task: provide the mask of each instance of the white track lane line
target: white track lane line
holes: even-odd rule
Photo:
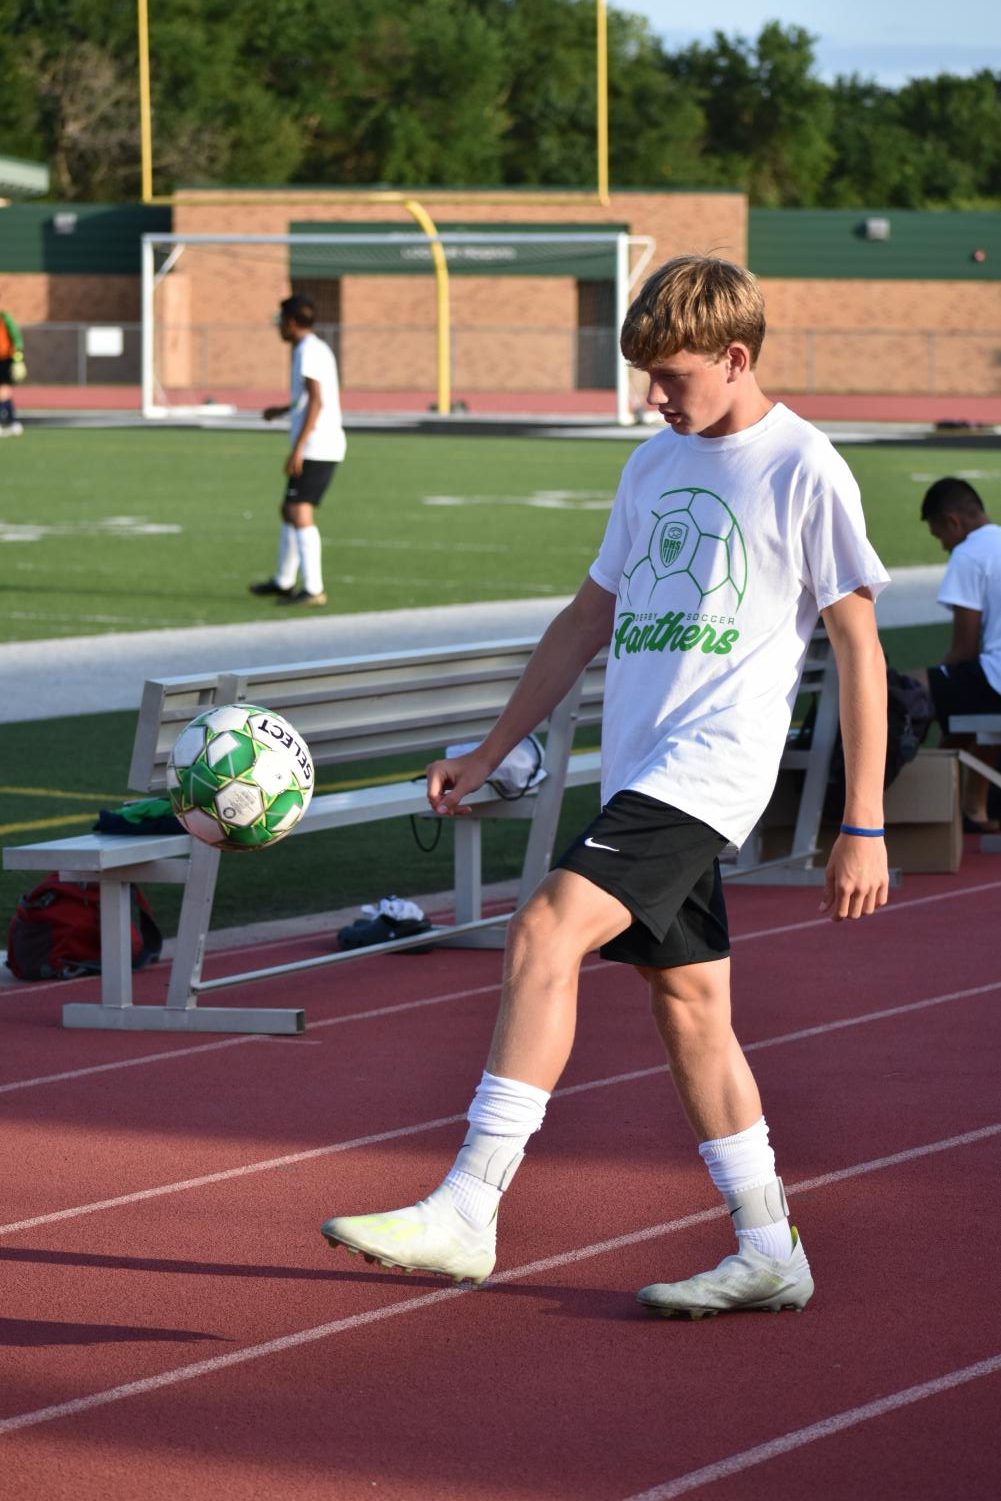
[[[195,1189],[216,1183],[287,1167],[366,1146],[409,1137],[466,1121],[463,1113],[421,1122],[361,1137],[329,1144],[273,1159],[262,1160],[194,1178],[157,1186],[109,1199],[61,1210],[0,1226],[0,1236],[101,1211],[122,1207],[157,1197]],[[989,984],[949,993],[851,1018],[842,1019],[745,1044],[742,1049],[745,1053],[779,1046],[965,999],[974,998],[1001,988],[1001,980]],[[669,1070],[666,1063],[560,1088],[552,1094],[555,1099],[667,1074]]]
[[[855,1428],[861,1424],[968,1383],[1001,1372],[1001,1353],[925,1382],[825,1418],[817,1422],[632,1496],[628,1501],[671,1501],[695,1489],[739,1474],[755,1466],[786,1454],[813,1442]]]
[[[301,1038],[274,1038],[262,1035],[243,1035],[210,1043],[198,1044],[77,1069],[0,1084],[0,1095],[28,1088],[87,1077],[91,1075],[215,1051],[224,1048],[279,1041],[288,1042],[302,1042]],[[498,991],[501,985],[499,980],[490,984],[324,1019],[310,1024],[308,1030],[394,1015],[402,1012],[430,1007]],[[582,966],[582,972],[603,966]]]
[[[465,1284],[432,1292],[307,1329],[85,1396],[0,1420],[0,1436],[149,1393],[361,1328],[367,1325],[414,1312],[479,1290]],[[725,1205],[718,1206],[522,1265],[491,1277],[485,1287],[511,1283],[668,1235],[727,1214]],[[980,1129],[863,1162],[788,1186],[791,1193],[801,1194],[936,1154],[975,1144],[1001,1135],[1001,1121]]]
[[[159,1052],[63,1072],[0,1084],[0,1094],[53,1083],[59,1083],[103,1073],[254,1043],[258,1044],[275,1040],[261,1035],[243,1036]],[[355,1021],[369,1020],[442,1004],[499,990],[499,981],[487,985],[319,1020],[308,1024],[308,1031]],[[1001,888],[1000,881],[914,899],[909,902],[895,903],[881,910],[877,916],[891,915],[913,907]],[[735,944],[829,925],[830,919],[825,917],[734,935],[731,942]],[[581,974],[588,974],[609,968],[604,961],[582,965]],[[255,947],[261,949],[287,944],[289,940],[276,940]]]

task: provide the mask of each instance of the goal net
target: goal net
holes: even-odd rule
[[[274,327],[278,303],[292,292],[308,295],[317,306],[316,332],[335,349],[345,411],[388,415],[431,411],[485,414],[597,415],[632,423],[639,398],[618,348],[618,333],[633,289],[651,260],[654,241],[618,230],[441,230],[436,236],[398,228],[340,227],[336,232],[296,231],[280,235],[144,235],[142,258],[143,411],[148,418],[249,411],[287,402],[288,354]]]

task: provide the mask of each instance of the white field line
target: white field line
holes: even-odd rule
[[[465,1284],[421,1295],[317,1326],[85,1396],[0,1420],[0,1436],[53,1420],[69,1417],[132,1397],[158,1391],[177,1384],[332,1337],[466,1295],[477,1290]],[[668,1235],[727,1214],[725,1205],[715,1207],[525,1264],[493,1276],[485,1287],[515,1282]],[[931,1142],[877,1159],[860,1162],[832,1172],[789,1185],[790,1191],[801,1194],[932,1155],[974,1144],[1001,1135],[1001,1122],[963,1134]]]
[[[1001,1353],[943,1375],[842,1412],[831,1415],[816,1422],[635,1495],[628,1501],[668,1501],[721,1479],[726,1479],[818,1440],[855,1428],[861,1424],[970,1382],[998,1373],[1001,1369]]]
[[[31,1088],[213,1051],[273,1040],[259,1035],[242,1035],[219,1041],[172,1049],[67,1071],[0,1084],[0,1094]],[[308,1031],[355,1021],[369,1020],[446,1003],[496,991],[500,988],[500,980],[495,983],[309,1022]],[[880,916],[938,901],[949,900],[1001,887],[998,881],[896,903],[881,910]],[[831,919],[824,917],[733,935],[734,944],[827,925]],[[278,939],[254,946],[254,953],[288,944],[289,939]],[[609,968],[603,961],[582,965],[581,975]],[[37,988],[41,990],[63,985],[67,982],[52,982]],[[238,950],[219,950],[223,955]]]
[[[0,1226],[0,1236],[101,1211],[123,1207],[150,1199],[291,1166],[363,1147],[411,1137],[422,1133],[465,1122],[465,1112],[333,1143],[272,1159],[261,1160],[193,1178],[156,1186],[108,1199],[56,1211]],[[1000,980],[989,984],[949,993],[851,1018],[842,1019],[756,1041],[744,1046],[744,1052],[762,1050],[950,1003],[979,996],[1001,988]],[[666,1063],[559,1088],[554,1093],[554,1098],[579,1094],[665,1074],[669,1069]]]

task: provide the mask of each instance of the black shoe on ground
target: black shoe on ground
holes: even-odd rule
[[[303,588],[296,591],[282,591],[282,603],[292,606],[323,606],[327,604],[327,596],[325,592],[310,593]]]
[[[249,592],[257,596],[276,596],[287,598],[294,594],[294,587],[285,588],[279,585],[272,579],[261,582],[253,583],[249,586]]]

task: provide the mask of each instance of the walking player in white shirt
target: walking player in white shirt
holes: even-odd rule
[[[337,366],[332,349],[313,332],[315,305],[306,297],[294,295],[281,302],[278,321],[280,338],[293,346],[290,405],[266,408],[262,416],[269,421],[291,414],[291,449],[283,467],[288,480],[280,511],[282,519],[275,572],[271,579],[249,585],[252,594],[276,597],[279,602],[295,606],[324,606],[327,602],[322,576],[320,534],[314,518],[338,464],[346,454],[346,438],[342,423]],[[295,586],[301,572],[301,588]]]
[[[739,1248],[711,1271],[642,1288],[638,1299],[657,1314],[698,1316],[736,1309],[803,1308],[814,1284],[798,1232],[791,1226],[757,1086],[731,1027],[728,930],[717,856],[729,840],[739,844],[757,822],[774,785],[808,642],[821,614],[836,653],[847,776],[844,822],[829,859],[822,905],[835,921],[867,915],[886,902],[888,881],[881,813],[887,721],[886,676],[872,602],[888,577],[867,540],[858,487],[825,436],[761,392],[753,371],[766,326],[760,290],[748,271],[716,258],[692,256],[669,261],[648,280],[627,314],[621,339],[624,355],[649,378],[648,403],[659,410],[668,429],[638,447],[626,464],[601,549],[575,599],[548,628],[504,712],[479,748],[428,767],[428,801],[438,813],[462,815],[462,799],[482,784],[514,744],[543,720],[599,649],[610,642],[603,730],[602,810],[510,923],[500,1014],[486,1068],[468,1113],[470,1131],[446,1180],[419,1204],[382,1214],[334,1217],[322,1227],[327,1240],[382,1262],[482,1282],[495,1264],[497,1211],[569,1057],[574,1034],[579,966],[590,951],[635,967],[647,984],[676,1087],[713,1183],[730,1209]]]

